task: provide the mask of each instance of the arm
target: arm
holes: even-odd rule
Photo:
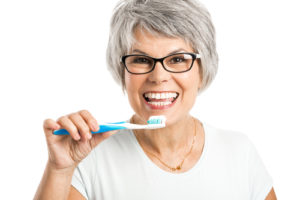
[[[274,191],[274,188],[272,188],[265,200],[277,200],[277,198]]]
[[[36,200],[57,200],[76,199],[80,200],[85,198],[76,190],[71,185],[73,174],[79,162],[85,158],[91,151],[95,147],[102,141],[118,131],[111,131],[100,134],[91,134],[91,131],[98,131],[99,127],[94,117],[87,111],[84,110],[77,113],[73,113],[67,116],[63,116],[56,122],[51,119],[44,120],[44,128],[48,149],[48,162],[41,181],[34,198]],[[61,128],[66,129],[71,135],[54,135],[53,131]]]
[[[85,200],[85,197],[82,196],[80,192],[79,192],[72,186],[71,186],[68,200]]]
[[[37,191],[34,200],[44,200],[48,199],[59,200],[65,200],[69,196],[70,188],[73,173],[75,169],[76,168],[65,169],[61,170],[53,168],[49,162],[48,163],[44,172],[44,174]]]
[[[52,199],[55,200],[63,199],[74,200],[85,200],[85,198],[72,186],[71,185],[72,176],[74,171],[74,168],[69,170],[60,171],[58,170],[52,169],[50,164],[47,164],[44,174],[38,189],[34,198],[34,200]]]

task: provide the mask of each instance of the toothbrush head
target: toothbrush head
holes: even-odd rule
[[[165,124],[166,120],[166,117],[162,115],[160,116],[153,116],[149,117],[148,122],[147,120],[148,126],[149,126],[154,129],[157,128],[162,128],[166,126]]]

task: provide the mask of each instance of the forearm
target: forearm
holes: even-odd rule
[[[73,168],[61,170],[54,169],[48,162],[42,178],[42,179],[35,195],[34,200],[67,200],[70,189],[72,177],[75,169],[75,167]]]

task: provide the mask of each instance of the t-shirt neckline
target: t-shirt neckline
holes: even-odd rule
[[[131,137],[135,145],[138,152],[142,158],[146,163],[149,168],[157,173],[168,176],[174,176],[179,177],[190,176],[198,172],[199,172],[201,165],[206,158],[207,151],[209,142],[209,135],[208,131],[209,127],[205,123],[201,122],[203,126],[204,132],[204,144],[201,156],[192,168],[185,172],[179,173],[174,173],[168,172],[164,170],[159,167],[149,158],[140,145],[135,135],[132,130],[129,130]]]

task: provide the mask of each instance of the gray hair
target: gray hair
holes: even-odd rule
[[[216,75],[218,67],[218,55],[216,51],[215,34],[215,30],[211,20],[210,14],[202,4],[196,0],[121,0],[114,9],[114,13],[111,20],[109,40],[106,54],[108,67],[115,80],[121,85],[123,90],[125,89],[124,68],[120,60],[121,56],[128,54],[135,40],[134,36],[134,32],[137,27],[141,28],[153,34],[158,34],[170,37],[178,37],[182,38],[190,44],[195,51],[201,55],[201,64],[200,77],[202,81],[202,86],[199,91],[202,91],[208,87]]]

